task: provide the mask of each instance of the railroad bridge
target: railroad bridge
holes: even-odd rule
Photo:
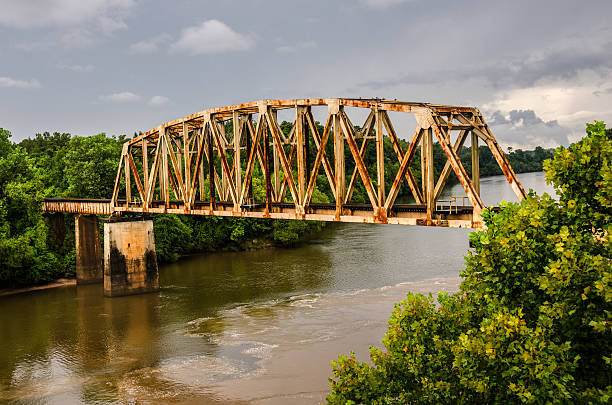
[[[204,110],[160,125],[126,142],[123,146],[112,196],[108,199],[45,199],[42,210],[48,213],[77,213],[76,223],[77,253],[77,281],[84,282],[104,280],[105,294],[112,296],[157,290],[158,286],[152,222],[148,220],[121,219],[123,213],[161,213],[263,218],[482,228],[481,212],[485,207],[480,196],[479,159],[479,141],[488,147],[519,200],[523,199],[526,194],[478,108],[390,100],[333,98],[317,99],[265,100]],[[414,131],[404,136],[409,142],[404,149],[391,118],[403,116],[397,113],[412,114],[416,123]],[[455,198],[441,199],[442,192],[451,172],[455,174],[465,191],[467,204]],[[391,141],[398,162],[393,167],[393,183],[385,184],[384,136]],[[330,204],[311,201],[322,172],[334,198]],[[439,143],[447,159],[439,177],[434,179],[433,140]],[[111,216],[104,224],[104,273],[101,264],[96,215]],[[464,169],[458,154],[469,135],[471,143],[471,175]],[[354,203],[353,194],[359,181],[367,193],[367,203]],[[280,127],[278,113],[291,116],[291,130],[286,134]],[[419,150],[421,179],[418,183],[410,166]],[[401,187],[408,187],[414,203],[397,202]],[[258,200],[254,194],[254,179],[264,182],[265,195]],[[376,167],[368,167],[363,161],[368,149],[376,155]],[[348,115],[365,118],[362,125],[357,127]],[[322,128],[315,119],[317,112],[324,116]],[[346,172],[347,158],[351,161],[352,172]]]

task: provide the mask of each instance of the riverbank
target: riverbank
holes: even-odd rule
[[[232,246],[225,248],[221,248],[214,250],[206,250],[198,252],[193,252],[180,255],[176,261],[159,261],[160,266],[173,263],[178,263],[183,260],[190,258],[212,253],[233,252],[244,252],[273,249],[290,249],[315,237],[318,232],[326,227],[322,226],[319,230],[302,235],[298,241],[291,245],[282,245],[276,244],[270,239],[263,238],[248,240],[237,246]],[[0,297],[25,293],[42,290],[73,286],[77,284],[75,277],[63,277],[41,284],[35,284],[22,286],[14,288],[4,288],[0,289]]]
[[[72,286],[76,285],[76,278],[60,278],[45,284],[29,286],[11,289],[0,289],[0,297],[14,295],[29,292],[48,289],[64,287]]]

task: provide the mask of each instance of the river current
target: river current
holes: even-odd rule
[[[192,256],[173,264],[160,266],[161,293],[115,298],[103,298],[102,285],[74,286],[38,291],[0,298],[0,402],[43,404],[185,403],[190,404],[314,404],[322,402],[327,393],[331,374],[330,361],[353,350],[359,359],[367,360],[369,346],[379,346],[395,303],[403,299],[408,292],[434,293],[440,291],[457,292],[468,246],[468,230],[460,229],[361,224],[331,224],[322,232],[294,248],[238,252],[226,252]],[[484,204],[492,205],[502,200],[517,201],[503,175],[481,179]],[[553,194],[552,188],[545,183],[543,172],[517,175],[525,188]],[[465,195],[459,185],[445,191],[446,195]]]

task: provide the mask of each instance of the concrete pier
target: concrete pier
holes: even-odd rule
[[[103,274],[102,257],[99,232],[99,224],[98,217],[94,215],[77,215],[75,218],[75,239],[76,261],[76,272],[77,284],[82,284],[101,283],[103,280]]]
[[[104,295],[110,297],[129,295],[159,291],[159,280],[157,260],[155,249],[153,225],[153,221],[148,219],[114,219],[104,221]]]

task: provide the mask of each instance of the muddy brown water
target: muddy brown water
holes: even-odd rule
[[[330,361],[353,349],[361,360],[366,360],[369,346],[380,345],[393,306],[409,292],[457,291],[468,245],[468,230],[381,225],[335,224],[296,248],[199,255],[160,267],[161,293],[117,298],[104,298],[101,285],[71,286],[0,297],[0,402],[43,404],[183,403],[188,404],[314,404],[324,401],[331,372]],[[483,198],[488,205],[501,200],[515,200],[503,176],[482,179]],[[518,175],[524,186],[540,192],[551,192],[542,172]],[[453,187],[448,194],[461,195],[460,189]]]

